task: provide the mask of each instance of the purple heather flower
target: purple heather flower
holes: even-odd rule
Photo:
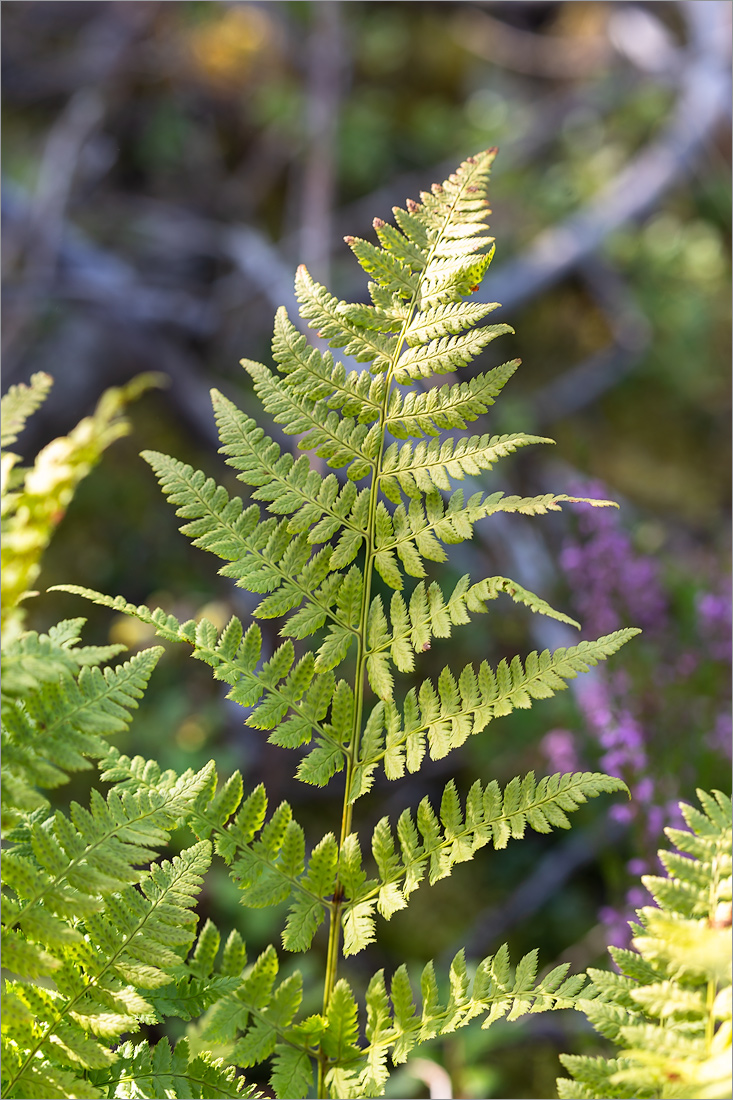
[[[579,770],[578,758],[573,734],[569,730],[557,728],[550,731],[546,734],[540,743],[540,748],[548,762],[548,768],[551,773],[571,773]]]
[[[733,724],[730,712],[726,710],[719,713],[716,719],[714,728],[707,736],[706,740],[710,748],[724,756],[730,759],[732,754],[732,750]]]
[[[651,801],[654,793],[654,782],[650,777],[646,776],[639,780],[634,789],[634,796],[639,802],[647,803]]]
[[[578,537],[567,539],[560,556],[560,564],[573,590],[573,598],[588,633],[594,636],[604,635],[620,628],[624,619],[649,631],[658,631],[664,626],[666,618],[666,600],[659,581],[656,562],[636,553],[627,534],[620,528],[618,514],[610,510],[578,505]],[[572,487],[573,495],[591,498],[604,498],[608,495],[602,483],[594,482],[589,485]]]
[[[731,578],[726,578],[718,593],[709,592],[701,595],[697,601],[698,621],[701,634],[713,659],[729,663],[731,659]]]
[[[634,807],[629,803],[623,802],[613,803],[607,814],[611,820],[623,825],[628,825],[633,820],[634,814]]]
[[[633,858],[627,864],[627,872],[637,878],[641,877],[641,875],[648,873],[649,868],[645,860],[636,858]]]
[[[606,928],[606,938],[608,945],[620,948],[625,948],[629,946],[631,935],[628,922],[634,915],[607,906],[601,908],[598,915],[601,922]]]

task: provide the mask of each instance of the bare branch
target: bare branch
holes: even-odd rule
[[[692,2],[683,5],[690,24],[692,41],[688,50],[689,61],[682,75],[682,90],[671,120],[660,138],[641,152],[593,200],[563,223],[541,233],[525,253],[491,271],[482,284],[477,300],[489,302],[500,298],[504,309],[510,309],[537,296],[575,268],[600,247],[608,236],[623,225],[642,217],[652,209],[664,193],[693,168],[695,160],[714,130],[730,114],[730,42],[729,27],[730,5],[724,0],[708,0],[703,6]]]

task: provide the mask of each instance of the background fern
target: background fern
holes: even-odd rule
[[[644,883],[657,905],[639,909],[632,950],[610,949],[617,971],[589,970],[591,984],[575,1007],[586,1013],[594,1028],[619,1048],[617,1058],[562,1055],[561,1060],[574,1079],[558,1078],[559,1097],[566,1098],[696,1098],[716,1100],[731,1096],[731,807],[730,799],[720,792],[697,791],[701,809],[682,803],[680,807],[689,831],[669,828],[666,833],[677,851],[659,852],[667,876],[645,876]]]

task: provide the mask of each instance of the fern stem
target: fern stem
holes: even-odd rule
[[[394,348],[389,369],[379,415],[381,429],[379,449],[373,468],[366,533],[366,552],[358,637],[358,648],[354,683],[355,705],[354,722],[347,760],[339,848],[339,854],[352,827],[353,811],[351,792],[354,770],[358,760],[362,727],[367,667],[367,653],[366,638],[373,572],[376,555],[375,537],[380,475],[385,447],[386,420],[396,367],[405,343],[407,331],[413,319],[423,284],[420,280],[411,300]],[[330,908],[330,921],[326,968],[324,979],[323,1014],[326,1016],[337,977],[340,938],[341,883],[337,877],[333,904]],[[321,1048],[318,1058],[318,1100],[325,1100],[326,1094],[325,1080],[327,1057]],[[442,235],[441,230],[430,249],[426,267],[430,264]],[[445,217],[445,225],[449,223],[453,209],[459,200],[460,192],[454,199],[450,210]]]

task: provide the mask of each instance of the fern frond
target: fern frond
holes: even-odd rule
[[[161,780],[153,762],[128,758],[111,749],[102,778],[116,782],[119,789],[145,794],[163,781],[172,797],[185,781],[192,794],[187,803],[187,823],[199,839],[210,839],[230,870],[230,875],[241,894],[241,904],[251,908],[267,908],[287,900],[291,902],[281,942],[287,950],[299,952],[307,950],[331,903],[335,888],[338,865],[338,848],[332,832],[325,835],[306,859],[303,829],[293,818],[291,807],[283,801],[267,819],[268,801],[264,786],[260,784],[244,798],[242,775],[236,771],[218,792],[217,777],[213,766],[204,770],[194,785],[188,773],[179,779],[169,772]]]
[[[167,1039],[162,1039],[152,1048],[146,1043],[135,1044],[129,1041],[119,1047],[117,1060],[109,1075],[95,1074],[97,1085],[105,1091],[99,1095],[156,1099],[160,1097],[187,1098],[194,1100],[214,1100],[220,1098],[244,1097],[248,1100],[257,1100],[264,1095],[253,1086],[247,1086],[244,1078],[235,1076],[235,1067],[226,1067],[221,1059],[214,1059],[206,1050],[192,1056],[189,1047],[189,1039],[179,1039],[172,1051]]]
[[[4,644],[18,637],[23,627],[24,613],[19,604],[29,596],[40,571],[40,560],[60,519],[65,513],[79,483],[97,463],[108,446],[129,431],[129,425],[123,414],[127,404],[151,386],[160,384],[161,375],[140,375],[123,387],[108,389],[101,397],[93,414],[83,419],[67,436],[55,439],[39,452],[31,469],[16,469],[17,455],[2,452],[2,625]],[[49,375],[35,374],[30,387],[13,386],[2,403],[3,433],[3,447],[14,440],[28,416],[45,398],[51,383]]]
[[[422,345],[446,335],[458,335],[472,327],[486,315],[499,307],[499,303],[486,303],[476,304],[462,301],[430,309],[417,311],[405,331],[405,341],[410,346]],[[508,363],[504,367],[494,368],[500,372],[509,367]]]
[[[260,628],[254,623],[245,634],[235,616],[221,633],[206,619],[181,623],[161,609],[151,611],[144,605],[132,605],[120,597],[112,597],[78,586],[56,586],[56,590],[73,592],[94,602],[126,614],[154,627],[158,635],[170,641],[185,642],[193,647],[192,657],[211,665],[215,678],[233,685],[227,697],[247,707],[254,707],[265,694],[265,699],[244,721],[253,728],[274,729],[269,739],[286,747],[299,748],[316,738],[316,746],[300,763],[297,775],[305,781],[320,786],[325,785],[334,773],[343,769],[350,732],[332,713],[330,722],[323,721],[338,687],[329,670],[344,659],[354,631],[339,626],[326,639],[315,662],[310,654],[295,665],[293,644],[287,640],[257,672],[262,642]],[[283,721],[289,710],[293,712],[291,717]]]
[[[47,765],[65,771],[89,768],[88,758],[103,755],[105,748],[102,738],[124,730],[131,720],[130,710],[136,708],[154,668],[163,651],[159,646],[137,653],[128,661],[119,666],[102,670],[97,666],[84,665],[76,677],[66,676],[19,700],[8,700],[3,714],[4,749],[7,753],[6,764],[13,768],[20,763],[31,765],[37,760],[39,772]],[[37,774],[33,781],[42,783],[42,776]]]
[[[322,622],[327,618],[344,625],[330,607],[336,600],[334,581],[328,578],[333,550],[329,547],[313,556],[312,545],[303,531],[293,538],[287,520],[277,521],[274,517],[261,523],[259,508],[255,505],[243,511],[240,498],[230,499],[225,490],[203,474],[180,462],[152,452],[145,452],[143,456],[155,470],[164,492],[177,507],[177,514],[192,521],[182,526],[181,531],[193,539],[194,545],[209,550],[231,563],[220,569],[220,573],[233,578],[240,587],[267,595],[253,613],[263,618],[281,616],[299,606],[305,599],[323,613]],[[315,531],[313,541],[319,541]]]
[[[154,859],[156,850],[166,846],[172,830],[186,820],[198,796],[207,783],[211,765],[194,774],[189,770],[174,783],[150,784],[138,791],[111,791],[105,800],[93,790],[89,811],[72,802],[69,818],[58,810],[54,815],[33,821],[11,833],[7,839],[15,844],[5,852],[3,877],[4,889],[13,892],[4,896],[2,937],[5,965],[17,974],[33,977],[51,975],[63,967],[65,949],[82,941],[81,933],[67,922],[104,910],[104,897],[141,881],[146,873],[138,868]]]
[[[101,669],[98,665],[116,655],[122,647],[77,647],[78,634],[83,618],[59,624],[46,635],[28,632],[3,646],[2,665],[2,743],[4,775],[2,794],[4,830],[20,819],[17,811],[42,806],[45,802],[38,789],[51,789],[68,782],[68,772],[90,768],[89,760],[105,755],[107,747],[104,739],[127,728],[163,649],[153,648],[137,654],[128,661],[116,667]]]
[[[23,430],[27,420],[45,400],[53,384],[53,378],[45,372],[36,372],[31,377],[29,384],[22,383],[10,386],[7,392],[0,400],[0,447],[4,450],[15,442]]]
[[[305,455],[296,461],[290,454],[282,455],[278,445],[266,437],[260,428],[214,389],[212,396],[222,444],[222,453],[229,455],[228,463],[240,471],[239,478],[249,485],[255,486],[254,498],[266,502],[269,511],[277,515],[293,515],[286,527],[291,533],[306,532],[315,527],[309,542],[324,541],[343,528],[330,561],[333,568],[340,568],[353,560],[362,544],[365,533],[368,508],[368,491],[358,492],[351,481],[340,489],[334,474],[324,478],[311,468]]]
[[[527,498],[503,495],[502,491],[486,495],[480,492],[474,493],[464,505],[464,491],[460,488],[455,490],[445,502],[442,496],[434,491],[425,495],[423,499],[411,498],[407,510],[402,503],[398,485],[388,485],[389,492],[384,492],[397,506],[385,526],[386,534],[380,547],[385,550],[395,550],[402,561],[405,572],[414,576],[424,575],[413,570],[422,568],[422,557],[436,562],[446,560],[446,555],[439,542],[450,545],[472,539],[474,524],[498,511],[528,515],[541,515],[551,511],[560,511],[562,503],[585,503],[597,506],[616,506],[613,502],[551,494]]]
[[[342,303],[299,267],[295,285],[302,315],[327,343],[368,366],[356,371],[310,345],[280,309],[271,345],[276,369],[243,359],[260,401],[276,423],[344,476],[324,475],[286,451],[215,390],[212,397],[223,453],[251,494],[247,506],[202,472],[157,452],[144,453],[195,545],[224,559],[219,572],[258,597],[255,619],[277,619],[282,643],[263,656],[261,627],[233,618],[222,631],[206,619],[179,622],[174,616],[74,586],[58,586],[151,625],[162,639],[186,643],[243,708],[245,724],[298,753],[297,778],[320,787],[345,770],[340,836],[328,831],[313,845],[285,802],[271,809],[263,785],[247,791],[238,771],[220,785],[213,767],[184,778],[108,747],[101,737],[126,717],[102,700],[99,663],[115,655],[109,647],[78,649],[75,623],[62,624],[50,638],[29,642],[10,670],[8,738],[19,755],[29,721],[47,724],[52,708],[19,700],[37,685],[46,702],[69,681],[76,686],[56,731],[68,767],[96,753],[111,794],[65,817],[33,805],[32,779],[54,780],[55,757],[27,779],[26,810],[13,834],[6,925],[11,957],[28,980],[7,986],[6,1012],[15,1095],[38,1086],[31,1076],[42,1067],[50,1095],[235,1095],[243,1086],[207,1056],[196,1060],[186,1047],[114,1045],[144,1024],[200,1018],[195,1043],[221,1044],[234,1067],[272,1061],[271,1089],[283,1100],[316,1093],[341,1098],[381,1095],[391,1061],[401,1063],[415,1045],[483,1017],[484,1026],[528,1012],[577,1005],[584,979],[569,979],[561,966],[537,984],[535,952],[512,970],[504,948],[471,973],[461,952],[450,967],[448,999],[440,993],[432,963],[423,970],[419,999],[401,967],[388,990],[381,971],[368,983],[365,1018],[351,986],[338,975],[339,957],[356,954],[376,938],[376,919],[402,910],[423,880],[434,883],[483,847],[570,825],[567,816],[588,798],[624,787],[614,778],[591,773],[473,784],[464,802],[449,782],[437,809],[426,798],[392,827],[385,817],[374,830],[368,867],[352,824],[353,802],[370,788],[380,763],[390,780],[418,770],[426,754],[439,760],[498,716],[552,695],[637,633],[631,629],[558,651],[441,673],[401,695],[397,677],[413,672],[417,655],[504,594],[535,612],[573,622],[508,577],[460,578],[449,594],[428,576],[427,563],[446,560],[445,546],[471,537],[475,523],[499,511],[539,515],[578,498],[549,494],[528,498],[452,490],[453,482],[478,475],[523,446],[551,441],[527,434],[442,436],[483,416],[516,368],[516,361],[434,388],[398,389],[461,369],[509,326],[481,323],[497,304],[467,304],[495,254],[487,225],[486,184],[495,149],[467,160],[449,179],[395,213],[395,227],[375,220],[376,243],[351,237],[346,240],[368,275],[370,303]],[[208,922],[196,940],[192,904],[212,850],[223,859],[246,907],[288,907],[281,943],[286,952],[308,951],[325,916],[329,923],[322,1013],[301,1017],[302,981],[298,971],[281,976],[273,945],[248,966],[244,942],[233,933],[222,952],[219,932]],[[634,1001],[641,967],[626,960],[629,972],[591,989],[607,1028],[629,1038],[668,995],[661,957],[646,964],[647,993]],[[198,843],[169,864],[153,862],[158,847],[178,821],[193,831]],[[672,860],[679,882],[658,888],[659,896],[688,900],[703,878]],[[699,1010],[700,998],[677,991],[671,1001],[676,1022]],[[721,802],[701,816],[717,825]],[[377,592],[377,576],[392,590],[388,600]]]
[[[454,625],[461,625],[470,621],[470,613],[486,613],[486,602],[497,598],[500,593],[507,593],[514,601],[530,607],[532,611],[543,614],[579,628],[579,624],[551,607],[539,597],[507,578],[493,577],[471,586],[469,575],[464,575],[456,584],[450,597],[445,598],[437,582],[432,582],[428,588],[423,582],[414,587],[408,604],[399,592],[394,592],[390,602],[389,622],[385,614],[381,597],[375,597],[371,605],[367,622],[367,673],[372,690],[384,701],[392,698],[393,681],[388,665],[392,664],[401,672],[411,672],[414,667],[414,654],[428,650],[434,637],[443,638],[450,636]]]
[[[394,974],[388,992],[382,970],[373,975],[366,994],[366,1045],[360,1050],[353,1045],[357,1030],[357,1006],[350,988],[343,980],[338,983],[341,1025],[347,1031],[340,1042],[328,1044],[324,1035],[323,1046],[329,1057],[329,1071],[326,1077],[331,1097],[349,1100],[382,1095],[388,1074],[386,1063],[388,1056],[394,1064],[403,1063],[415,1046],[432,1038],[450,1034],[483,1016],[484,1030],[503,1017],[512,1020],[530,1013],[574,1007],[584,984],[584,977],[567,977],[568,964],[557,967],[541,981],[536,981],[537,960],[535,951],[526,955],[515,968],[510,967],[508,952],[505,944],[497,953],[482,960],[471,976],[462,951],[456,955],[451,965],[449,979],[450,992],[446,1001],[441,998],[432,961],[424,967],[420,981],[421,999],[416,997],[405,967],[401,966]]]
[[[480,328],[460,336],[446,336],[410,347],[402,353],[393,371],[395,381],[401,384],[409,385],[413,380],[428,378],[437,373],[450,373],[468,364],[491,342],[499,336],[515,331],[505,323]]]
[[[275,1071],[271,1082],[277,1097],[298,1099],[306,1096],[314,1080],[308,1039],[302,1037],[302,1029],[293,1023],[302,999],[302,978],[298,971],[276,984],[279,966],[274,948],[268,947],[241,979],[236,989],[219,1000],[210,1011],[203,1026],[201,1039],[210,1043],[235,1042],[228,1060],[245,1068],[274,1055]]]
[[[7,1079],[5,1095],[19,1098],[34,1095],[39,1073],[72,1070],[102,1070],[114,1064],[117,1055],[108,1045],[126,1032],[137,1031],[140,1020],[155,1021],[151,1008],[139,991],[169,983],[169,970],[181,964],[180,950],[191,943],[197,919],[191,912],[210,859],[210,845],[204,842],[163,863],[153,864],[138,886],[128,886],[106,896],[103,910],[85,913],[77,943],[67,943],[63,962],[54,972],[55,989],[18,981],[6,982],[6,998],[10,1004],[21,1008],[2,1020],[7,1046],[14,1044],[18,1056]],[[71,1095],[91,1095],[80,1091]]]
[[[273,343],[273,356],[281,373],[286,377],[288,389],[298,396],[309,398],[313,402],[324,402],[327,409],[340,409],[346,416],[355,417],[358,422],[367,424],[379,419],[386,388],[385,376],[373,377],[367,372],[352,371],[347,374],[342,364],[335,364],[330,353],[323,354],[309,345],[306,338],[290,322],[285,309],[281,307],[276,313]]]
[[[371,371],[377,373],[388,371],[397,342],[394,336],[382,334],[367,326],[360,325],[349,319],[349,310],[324,287],[313,280],[304,266],[300,265],[296,274],[295,291],[300,307],[301,316],[308,320],[333,347],[342,347],[345,354],[351,356],[358,362],[369,362]]]
[[[346,467],[349,480],[356,481],[373,472],[381,438],[381,424],[372,426],[330,409],[326,401],[317,401],[296,391],[283,380],[278,379],[262,365],[248,360],[242,360],[242,365],[254,380],[256,392],[264,407],[289,435],[305,433],[298,443],[300,449],[312,449],[333,468]]]
[[[560,1056],[575,1080],[558,1079],[560,1096],[615,1097],[713,1098],[730,1096],[731,996],[730,923],[731,899],[731,801],[722,792],[697,792],[703,810],[679,804],[692,832],[668,828],[667,835],[687,858],[659,852],[669,877],[644,876],[643,883],[652,892],[658,906],[640,909],[632,950],[609,949],[621,974],[590,970],[591,986],[576,1007],[587,1015],[594,1028],[619,1046],[619,1058],[611,1060]]]

